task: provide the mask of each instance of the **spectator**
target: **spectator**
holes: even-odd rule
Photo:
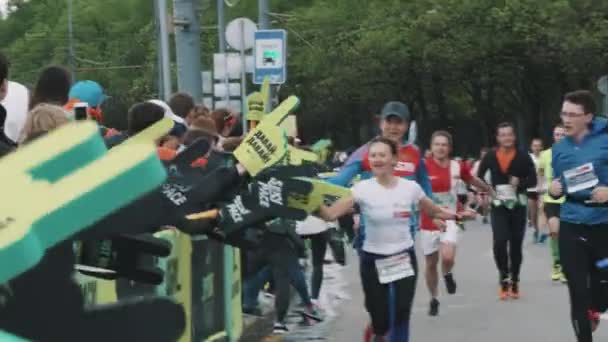
[[[165,115],[165,111],[162,107],[150,102],[144,102],[133,105],[129,110],[127,119],[128,123],[128,127],[126,132],[114,135],[106,139],[106,145],[111,148],[123,142],[130,137],[140,132],[160,120],[162,120]]]
[[[63,108],[57,105],[45,103],[41,103],[35,107],[28,113],[25,124],[18,142],[22,144],[56,128],[69,122],[69,120]]]
[[[79,81],[72,86],[69,92],[69,98],[68,102],[65,106],[66,110],[72,111],[75,103],[82,102],[86,102],[88,105],[88,115],[100,124],[103,122],[103,115],[101,109],[102,102],[107,98],[102,87],[96,82],[89,80]]]
[[[1,104],[0,107],[0,156],[4,155],[10,152],[14,146],[14,144],[5,134],[4,128],[7,116],[6,110]],[[8,70],[9,64],[7,59],[0,53],[0,101],[5,99],[7,95],[8,91]]]
[[[234,126],[237,124],[238,120],[237,115],[233,113],[226,109],[219,109],[211,112],[211,117],[214,121],[218,132],[221,136],[226,137],[230,136]]]
[[[195,105],[193,109],[191,111],[189,115],[190,119],[190,121],[187,120],[189,125],[199,117],[203,116],[204,117],[209,117],[210,119],[210,114],[211,114],[209,110],[206,106],[202,105]]]
[[[168,104],[161,100],[155,99],[147,101],[161,107],[164,111],[164,116],[173,120],[174,122],[174,128],[170,131],[169,135],[177,137],[181,139],[187,130],[187,126],[185,121],[180,117],[176,115]]]
[[[66,105],[69,99],[69,95],[71,84],[71,77],[69,71],[60,66],[49,66],[42,71],[35,86],[30,104],[30,110],[41,103],[47,103],[62,106]]]
[[[179,117],[185,122],[186,126],[190,125],[193,119],[192,112],[195,107],[194,99],[190,94],[183,92],[179,92],[174,94],[173,94],[169,100],[168,104],[172,111]]]

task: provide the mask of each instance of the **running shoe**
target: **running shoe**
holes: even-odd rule
[[[312,304],[307,306],[300,312],[304,317],[313,321],[320,322],[322,322],[324,319],[323,315],[321,311],[316,305]],[[310,322],[313,323],[315,322]]]
[[[588,310],[588,316],[591,324],[592,330],[592,332],[595,332],[597,329],[599,325],[600,321],[600,312],[593,310]]]
[[[503,301],[507,300],[509,297],[509,291],[510,283],[508,279],[507,280],[503,280],[500,285],[499,292],[499,299]]]
[[[456,292],[457,286],[454,280],[453,274],[450,271],[448,274],[447,272],[444,276],[445,283],[448,294],[455,294]]]
[[[539,234],[538,230],[534,230],[532,237],[533,239],[533,244],[535,244],[539,243]]]
[[[510,289],[509,296],[513,299],[519,299],[520,297],[520,293],[519,289],[518,282],[512,282]]]
[[[549,235],[545,233],[541,233],[543,234],[540,234],[540,236],[538,240],[538,244],[544,244],[547,239]]]
[[[287,327],[284,323],[279,322],[275,322],[273,328],[273,334],[279,335],[288,333],[289,331]]]
[[[439,305],[440,305],[439,301],[435,298],[434,298],[430,301],[429,308],[429,313],[428,311],[429,316],[437,316],[439,313]]]
[[[561,270],[561,266],[557,264],[553,266],[553,270],[551,275],[551,279],[554,281],[560,281],[561,278],[559,277],[563,275]]]

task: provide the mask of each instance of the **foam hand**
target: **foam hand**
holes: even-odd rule
[[[139,144],[123,148],[115,153],[106,153],[103,141],[95,124],[91,122],[70,123],[25,146],[16,152],[0,160],[0,175],[4,181],[3,188],[14,196],[12,200],[3,203],[3,215],[0,219],[0,260],[11,260],[0,268],[0,283],[7,280],[34,266],[42,257],[47,249],[68,238],[114,211],[130,203],[159,185],[165,179],[166,174],[156,155],[155,147]]]

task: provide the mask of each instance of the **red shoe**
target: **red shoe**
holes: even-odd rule
[[[600,321],[600,312],[592,310],[588,310],[588,315],[591,325],[592,332],[595,332],[597,329],[599,325]]]
[[[513,282],[511,285],[510,292],[509,294],[512,299],[518,299],[520,298],[520,294],[519,287],[517,282]]]
[[[509,283],[505,281],[503,281],[499,288],[499,299],[502,301],[509,299],[510,295],[510,290]]]
[[[372,324],[368,324],[365,329],[364,336],[364,342],[372,342],[373,335],[373,331],[371,325]]]

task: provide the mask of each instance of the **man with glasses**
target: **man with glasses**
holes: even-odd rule
[[[554,178],[548,191],[555,199],[565,195],[565,201],[561,206],[559,244],[561,264],[568,282],[571,310],[571,317],[578,342],[592,342],[592,333],[599,323],[600,299],[597,292],[601,285],[600,279],[602,275],[595,263],[608,259],[608,206],[603,205],[606,200],[605,186],[608,185],[608,139],[606,120],[594,117],[595,101],[592,92],[581,90],[566,94],[562,106],[561,117],[565,130],[566,137],[553,146],[552,163]]]

